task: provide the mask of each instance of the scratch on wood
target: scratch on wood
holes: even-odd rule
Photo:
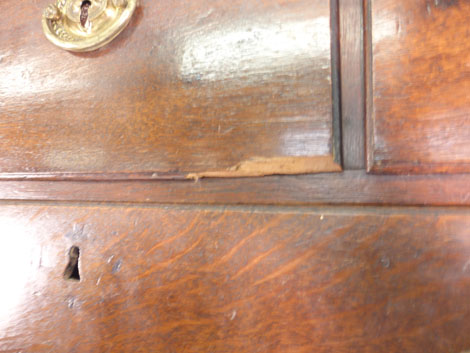
[[[447,8],[458,5],[459,0],[427,0],[426,5],[428,13],[430,13],[431,9],[431,5],[432,5],[437,8],[447,9]]]
[[[466,272],[468,268],[469,270],[470,266],[470,260],[468,260],[464,265],[462,269],[462,272]],[[470,351],[468,352],[462,352],[465,353],[470,353]]]
[[[302,174],[307,174],[323,172],[338,172],[342,170],[341,166],[334,162],[333,158],[329,156],[294,157],[291,156],[287,157],[277,157],[269,158],[257,157],[241,162],[233,167],[223,170],[188,174],[186,178],[197,180],[201,178],[206,178],[217,177],[221,178],[240,177],[254,177],[281,174],[285,175]]]

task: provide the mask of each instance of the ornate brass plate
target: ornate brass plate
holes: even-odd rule
[[[56,3],[50,5],[44,10],[42,22],[45,35],[53,44],[63,49],[76,52],[81,52],[92,51],[104,46],[114,39],[128,24],[137,6],[137,0],[57,0]]]

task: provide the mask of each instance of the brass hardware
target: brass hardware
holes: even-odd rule
[[[63,49],[76,52],[81,52],[92,51],[102,47],[114,39],[128,24],[137,6],[137,0],[57,0],[55,4],[51,4],[44,10],[42,22],[44,32],[49,41]]]

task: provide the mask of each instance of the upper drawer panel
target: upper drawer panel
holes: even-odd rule
[[[400,173],[470,172],[470,5],[469,1],[431,0],[373,0],[369,2],[371,34],[369,46],[371,57],[368,95],[369,167],[372,171]]]
[[[143,1],[128,28],[109,45],[96,52],[74,54],[57,49],[45,39],[41,26],[42,9],[52,0],[27,1],[3,0],[0,4],[3,19],[0,24],[0,173],[4,176],[15,174],[89,175],[109,177],[128,174],[161,177],[169,174],[184,177],[191,173],[201,176],[229,176],[300,173],[339,170],[333,129],[330,5],[326,0],[255,1],[247,0]]]

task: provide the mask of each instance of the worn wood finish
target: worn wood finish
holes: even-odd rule
[[[53,47],[43,36],[40,22],[42,10],[51,0],[28,2],[5,0],[0,2],[1,21],[0,26],[0,173],[63,175],[70,178],[102,173],[111,180],[110,172],[123,175],[140,173],[149,178],[216,176],[235,176],[300,173],[340,170],[339,155],[333,148],[339,143],[333,135],[333,120],[330,5],[325,0],[211,1],[143,1],[130,26],[112,43],[99,51],[85,54],[72,54]]]
[[[365,119],[364,74],[363,9],[362,2],[355,0],[340,0],[339,5],[340,31],[341,87],[341,108],[342,134],[342,149],[343,165],[345,169],[354,170],[365,168]]]
[[[426,175],[404,176],[374,175],[367,174],[363,171],[347,171],[342,173],[295,176],[277,176],[258,178],[218,179],[202,179],[197,182],[185,181],[120,181],[113,182],[21,181],[0,181],[0,199],[9,200],[80,201],[130,203],[224,204],[269,205],[317,205],[321,204],[336,205],[346,204],[353,205],[365,205],[470,206],[470,175]]]
[[[368,115],[368,168],[374,172],[411,173],[470,172],[470,46],[469,35],[470,5],[469,1],[447,0],[372,0],[369,4],[371,34],[369,38],[370,69]]]
[[[355,209],[284,210],[282,214],[276,209],[209,209],[13,206],[4,206],[0,210],[3,234],[0,240],[0,275],[3,283],[9,283],[8,290],[2,290],[0,305],[0,351],[5,352],[280,352],[401,352],[459,353],[470,349],[470,264],[469,214],[465,212],[380,211]],[[73,244],[80,247],[79,267],[81,282],[63,280],[63,272],[68,262],[68,251]]]

